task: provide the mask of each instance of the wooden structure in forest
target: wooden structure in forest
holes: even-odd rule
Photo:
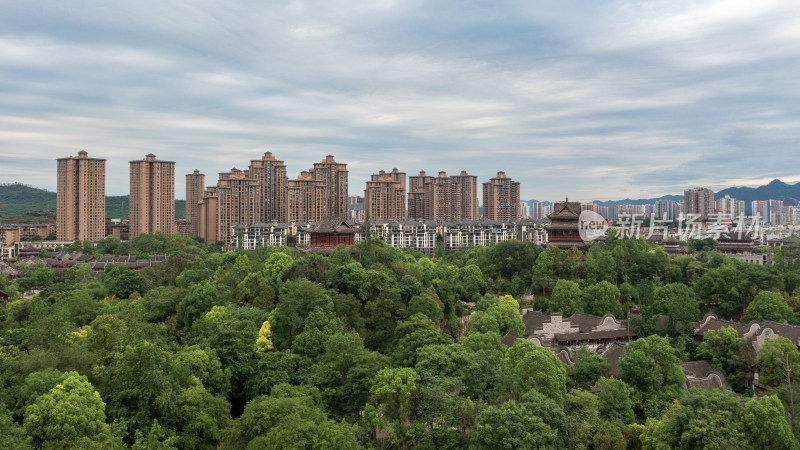
[[[359,229],[350,222],[338,216],[323,219],[310,225],[306,230],[310,236],[310,249],[333,249],[340,245],[348,246],[353,245],[355,236]]]

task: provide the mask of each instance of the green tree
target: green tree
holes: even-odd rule
[[[30,405],[40,396],[50,391],[51,389],[64,380],[66,374],[54,368],[48,368],[43,370],[32,373],[26,376],[24,382],[18,388],[14,396],[16,399],[16,408],[15,412],[18,417],[22,416],[26,407]]]
[[[785,337],[766,338],[758,353],[758,358],[756,362],[759,369],[759,381],[764,384],[770,386],[778,386],[786,383],[786,363],[788,363],[792,374],[800,374],[800,353],[794,343]]]
[[[598,395],[599,411],[602,417],[610,421],[619,420],[626,424],[631,424],[635,420],[631,395],[633,391],[624,381],[613,378],[606,378],[604,377],[599,379],[596,386],[600,389]]]
[[[147,286],[146,281],[142,275],[129,269],[123,265],[111,265],[106,271],[102,278],[107,287],[109,294],[121,298],[128,298],[134,293],[144,294],[147,290]]]
[[[255,351],[258,353],[263,353],[269,351],[274,350],[274,345],[272,341],[272,333],[270,328],[269,321],[264,321],[259,331],[258,337],[255,343]]]
[[[797,440],[794,436],[787,420],[783,405],[779,399],[773,396],[765,396],[759,400],[753,399],[747,402],[742,420],[743,429],[750,448],[767,450],[772,449],[796,449],[800,448]]]
[[[474,313],[467,325],[467,328],[470,333],[474,332],[483,333],[492,332],[504,335],[509,332],[515,333],[520,335],[524,333],[525,329],[519,310],[519,303],[512,297],[508,295],[501,297],[487,307],[486,311],[479,311]]]
[[[697,357],[710,361],[712,367],[719,370],[728,375],[733,374],[735,369],[740,363],[741,359],[739,353],[745,343],[744,338],[739,338],[736,331],[731,327],[723,327],[716,331],[710,331],[703,336],[703,340],[698,346],[696,352]]]
[[[611,375],[610,370],[610,365],[607,359],[600,355],[592,354],[585,345],[582,345],[576,353],[575,361],[570,372],[570,375],[578,387],[586,389],[592,384],[596,382],[601,377],[607,377]]]
[[[559,438],[556,432],[546,424],[542,418],[531,414],[523,407],[512,401],[504,404],[500,407],[489,406],[478,414],[475,428],[470,435],[470,449],[525,449],[558,448]]]
[[[679,334],[685,336],[692,336],[694,330],[691,322],[699,320],[702,316],[696,297],[693,291],[688,285],[677,283],[667,285],[655,288],[654,295],[655,308],[658,314],[663,314],[669,316],[668,331],[673,335]]]
[[[388,368],[379,371],[371,388],[371,402],[378,405],[383,416],[392,421],[408,421],[412,410],[412,403],[417,392],[420,378],[415,370],[407,368],[392,369]]]
[[[743,449],[748,447],[745,437],[741,431],[740,420],[744,411],[742,403],[733,394],[720,390],[704,391],[696,390],[684,398],[679,406],[667,420],[661,433],[660,442],[668,448],[704,448],[727,449]]]
[[[333,315],[332,311],[325,311],[320,308],[316,308],[305,318],[303,332],[296,336],[292,344],[292,350],[296,353],[311,357],[316,357],[324,351],[328,338],[337,333],[341,332],[341,322]]]
[[[230,405],[224,398],[212,395],[195,376],[190,376],[189,385],[176,396],[175,404],[179,422],[179,437],[183,445],[187,448],[210,448],[217,447],[222,438],[223,431],[227,429],[230,421]]]
[[[577,312],[582,312],[585,308],[582,297],[582,292],[578,284],[572,281],[562,279],[558,281],[553,289],[552,295],[553,301],[551,308],[554,311],[559,311],[563,313],[565,318]]]
[[[532,272],[532,276],[534,283],[542,289],[542,294],[544,297],[547,288],[555,281],[556,277],[555,266],[556,268],[556,263],[561,257],[561,250],[557,247],[553,246],[549,246],[537,256]]]
[[[624,313],[620,301],[621,294],[617,287],[605,280],[595,283],[584,288],[582,293],[583,297],[583,305],[585,305],[585,312],[601,316],[608,314],[612,314],[616,317],[622,317]]]
[[[588,271],[587,278],[597,283],[604,281],[611,283],[617,283],[617,276],[616,263],[610,252],[606,251],[594,251],[594,246],[587,256]]]
[[[305,318],[311,311],[320,307],[323,311],[333,313],[334,309],[332,300],[325,290],[317,284],[304,279],[287,282],[282,289],[280,296],[280,303],[271,314],[269,320],[273,335],[273,341],[276,347],[282,349],[290,347],[294,338],[303,331]]]
[[[4,447],[10,450],[26,450],[31,448],[27,437],[25,434],[25,430],[14,421],[10,412],[6,410],[4,405],[0,404],[0,437],[2,437],[2,443]]]
[[[635,389],[633,397],[639,408],[648,409],[673,399],[678,398],[685,380],[682,369],[675,365],[677,361],[676,351],[671,347],[668,339],[653,335],[632,342],[627,344],[619,361],[619,377]]]
[[[191,290],[188,296],[184,297],[178,308],[178,312],[182,315],[184,325],[187,329],[191,327],[193,323],[204,315],[214,306],[219,304],[219,298],[218,289],[208,282],[203,282],[194,286]]]
[[[769,320],[781,322],[786,321],[795,321],[794,313],[781,294],[775,292],[763,291],[758,293],[750,304],[746,308],[742,317],[742,321],[759,320]]]
[[[241,416],[234,421],[226,439],[231,448],[300,449],[350,448],[355,449],[362,448],[359,444],[353,426],[327,420],[324,412],[317,406],[312,398],[300,390],[286,389],[277,389],[274,395],[257,397],[246,406]]]
[[[546,348],[537,346],[532,341],[519,339],[508,349],[508,357],[511,364],[514,383],[514,392],[520,395],[532,389],[537,390],[560,405],[564,404],[566,392],[566,370],[561,362],[553,352]]]
[[[105,421],[105,405],[100,396],[85,376],[80,375],[76,372],[67,372],[64,379],[47,393],[40,396],[31,405],[26,408],[23,423],[26,432],[36,446],[71,446],[76,444],[83,438],[93,439],[99,435],[110,433]]]

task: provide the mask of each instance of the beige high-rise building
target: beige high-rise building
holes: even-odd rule
[[[186,174],[186,193],[185,218],[189,225],[189,235],[199,235],[200,206],[203,196],[205,181],[205,175],[195,169],[192,174]]]
[[[231,227],[236,224],[249,225],[260,222],[262,215],[261,205],[262,207],[261,187],[257,180],[252,179],[248,172],[233,168],[230,172],[220,173],[217,188],[219,199],[219,230],[220,240],[228,244],[232,243]]]
[[[698,187],[684,191],[684,214],[696,214],[702,216],[707,216],[715,212],[714,192],[706,188]]]
[[[434,177],[426,175],[426,171],[420,171],[419,175],[409,177],[408,200],[408,215],[411,220],[433,220],[432,206],[433,188]]]
[[[483,183],[483,214],[484,218],[500,222],[521,218],[520,209],[520,183],[508,178],[504,172],[498,172],[496,177],[494,177],[488,182]]]
[[[265,152],[261,159],[251,161],[249,172],[250,178],[258,182],[260,186],[262,204],[261,209],[262,216],[259,221],[267,223],[280,223],[288,221],[289,208],[287,196],[288,192],[288,181],[286,167],[283,160],[278,160],[269,152]]]
[[[457,191],[454,178],[447,176],[446,172],[440,171],[437,176],[433,181],[433,194],[431,198],[431,202],[432,220],[439,222],[454,222],[460,220],[460,208],[456,196]]]
[[[370,179],[366,184],[364,200],[366,217],[379,220],[404,220],[406,209],[406,174],[395,168],[389,173],[382,170],[377,174],[373,174]]]
[[[478,220],[477,177],[462,171],[459,175],[448,177],[445,172],[439,172],[438,176],[433,180],[432,210],[433,216],[432,220],[439,222],[455,222],[461,220]]]
[[[296,180],[288,180],[289,222],[303,222],[312,223],[320,220],[328,216],[330,209],[328,205],[329,198],[328,189],[324,181],[319,179],[312,173],[308,171],[303,171]]]
[[[478,210],[478,200],[477,189],[478,185],[477,176],[470,175],[465,171],[461,171],[459,175],[451,176],[454,179],[456,200],[455,202],[460,219],[475,220],[479,219]]]
[[[436,177],[429,176],[423,171],[417,176],[409,177],[409,217],[416,220],[422,219],[440,222],[455,222],[461,220],[478,220],[477,177],[463,171],[458,175],[448,177],[445,171],[440,171]]]
[[[210,186],[203,192],[203,196],[198,206],[199,210],[198,237],[202,238],[207,243],[215,243],[220,241],[220,229],[219,222],[220,218],[219,203],[219,194],[216,186]]]
[[[170,234],[175,232],[175,198],[174,194],[175,180],[175,163],[171,161],[162,161],[157,159],[155,155],[151,153],[142,160],[130,161],[130,235],[131,239],[143,233],[153,233],[157,231]]]
[[[327,155],[323,161],[318,163],[314,163],[313,169],[308,172],[313,175],[315,179],[324,183],[327,189],[327,194],[326,209],[321,217],[330,217],[334,216],[343,217],[347,217],[348,209],[348,174],[347,165],[343,163],[337,163],[332,155]]]
[[[105,159],[89,158],[87,152],[82,150],[77,157],[71,157],[57,159],[57,239],[63,241],[86,240],[95,241],[105,238]]]

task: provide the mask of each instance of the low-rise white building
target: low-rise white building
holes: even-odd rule
[[[435,247],[438,231],[438,226],[436,222],[420,220],[420,221],[409,220],[401,221],[376,221],[370,220],[370,231],[373,236],[378,237],[383,240],[388,244],[396,248],[407,249],[411,249],[425,253],[432,253]],[[356,240],[363,240],[364,238],[360,232],[356,236]]]
[[[515,233],[515,226],[504,223],[484,219],[480,220],[467,220],[449,223],[445,223],[441,225],[441,232],[444,242],[445,248],[450,250],[493,244],[516,238]]]
[[[309,225],[305,223],[256,223],[248,226],[240,224],[236,224],[232,226],[232,243],[234,247],[240,247],[244,249],[251,250],[261,247],[272,246],[287,246],[290,242],[290,237],[294,237],[294,243],[300,245],[307,245],[310,241],[310,237],[304,229]]]

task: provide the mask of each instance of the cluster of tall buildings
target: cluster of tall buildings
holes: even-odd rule
[[[161,161],[151,153],[140,160],[130,161],[129,238],[158,231],[199,236],[209,242],[232,242],[234,225],[313,223],[328,217],[349,218],[358,222],[370,219],[381,221],[431,221],[439,224],[484,219],[502,223],[525,217],[544,219],[551,211],[551,206],[540,202],[529,203],[520,201],[520,183],[500,172],[482,185],[483,213],[479,214],[478,179],[465,171],[449,176],[443,170],[433,177],[422,171],[417,175],[408,177],[396,168],[373,174],[366,183],[363,197],[348,195],[348,166],[329,155],[292,179],[288,178],[286,165],[269,151],[258,159],[253,159],[246,170],[233,169],[218,174],[216,185],[205,185],[205,175],[196,170],[186,175],[186,219],[175,222],[175,161]],[[57,207],[56,234],[59,241],[89,240],[96,241],[106,236],[105,182],[105,159],[89,157],[88,152],[80,151],[77,155],[57,159]],[[659,220],[674,221],[683,215],[737,217],[747,214],[760,216],[762,222],[773,225],[800,225],[800,206],[785,206],[783,201],[774,199],[752,201],[748,212],[744,201],[726,196],[715,199],[713,190],[701,187],[685,190],[682,201],[660,200],[650,205],[621,205],[605,207],[590,203],[581,204],[580,210],[592,210],[612,221],[624,215],[646,217],[652,213]]]
[[[57,202],[56,229],[57,239],[61,241],[88,240],[95,241],[106,237],[105,190],[105,159],[89,158],[87,151],[80,151],[76,157],[57,158]],[[134,237],[140,234],[158,231],[173,233],[176,229],[174,206],[174,187],[175,183],[174,162],[158,160],[154,154],[148,154],[142,160],[130,161],[130,194],[129,201],[130,229],[129,236]]]
[[[418,176],[409,177],[408,218],[414,220],[430,220],[438,222],[452,222],[460,220],[474,220],[478,218],[477,176],[470,175],[465,171],[461,171],[459,175],[448,176],[445,171],[440,171],[436,177],[427,175],[425,171],[421,171]]]
[[[235,168],[219,174],[217,185],[207,187],[201,195],[188,189],[189,177],[194,175],[187,175],[187,210],[190,203],[198,204],[198,228],[191,227],[196,235],[210,242],[231,242],[231,228],[237,224],[304,222],[313,223],[326,217],[337,216],[346,217],[348,209],[348,172],[346,164],[336,162],[332,155],[328,155],[320,162],[314,163],[313,168],[303,172],[295,179],[288,179],[286,166],[283,161],[275,158],[271,152],[267,152],[259,159],[251,160],[249,167],[243,171]]]
[[[158,160],[153,153],[130,163],[129,238],[156,231],[196,235],[210,242],[232,242],[233,225],[281,223],[313,223],[327,217],[385,220],[430,220],[440,223],[479,219],[478,178],[464,171],[452,176],[440,171],[435,178],[423,172],[407,178],[405,173],[394,169],[373,174],[367,182],[363,198],[348,195],[348,168],[329,155],[292,179],[288,178],[286,164],[267,151],[261,158],[251,160],[246,170],[234,169],[218,174],[216,185],[206,186],[205,175],[196,170],[186,175],[186,215],[183,221],[175,222],[175,162]],[[58,159],[58,240],[97,240],[105,237],[105,159],[89,158],[84,150],[78,156]],[[483,218],[503,222],[521,217],[520,183],[512,180],[502,171],[483,185]]]

